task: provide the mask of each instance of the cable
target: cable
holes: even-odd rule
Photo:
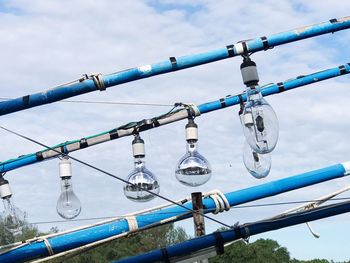
[[[104,217],[93,217],[77,219],[67,220],[59,220],[45,221],[31,222],[28,224],[33,224],[35,225],[40,224],[61,223],[77,222],[82,221],[101,220],[115,218],[125,219],[128,216],[106,216]],[[289,201],[283,202],[269,203],[250,205],[242,205],[234,206],[234,209],[239,208],[253,208],[260,207],[277,206],[284,205],[297,204],[301,204],[311,202],[317,202],[321,200],[300,200],[298,201]],[[331,201],[350,200],[350,197],[346,197],[342,198],[332,198],[327,201]],[[168,212],[166,213],[157,213],[160,214],[177,214],[177,212]],[[205,209],[204,209],[203,211],[209,211]],[[142,222],[146,222],[148,221],[144,221]]]
[[[2,126],[0,126],[0,128],[8,132],[39,145],[48,149],[56,152],[60,154],[61,155],[66,156],[75,161],[93,169],[109,176],[125,183],[133,185],[132,183],[108,172],[102,169],[85,162],[77,158],[71,156],[67,154],[63,153],[60,152],[55,149],[48,146],[40,142],[23,135],[16,132],[8,129]],[[139,186],[140,189],[149,193],[164,200],[173,204],[181,207],[193,213],[199,214],[205,218],[229,228],[233,227],[222,222],[204,214],[199,212],[200,211],[195,211],[181,204],[177,203],[170,199],[161,195],[154,193],[151,191],[147,189],[140,187]]]
[[[173,104],[167,104],[151,103],[147,103],[129,102],[125,102],[107,101],[102,101],[84,100],[63,100],[57,102],[72,103],[77,103],[96,104],[117,105],[139,106],[147,106],[164,107],[173,106]],[[6,100],[11,99],[13,98],[5,97],[0,97],[0,100]]]
[[[312,202],[318,202],[323,200],[319,200],[317,199],[315,200],[307,200],[293,201],[279,202],[273,203],[269,203],[250,205],[242,205],[234,206],[234,208],[251,208],[258,207],[275,206],[284,205],[305,203]],[[350,200],[350,197],[345,197],[343,198],[331,198],[326,201],[349,200]]]

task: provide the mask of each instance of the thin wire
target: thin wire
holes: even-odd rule
[[[75,161],[93,169],[112,177],[127,184],[134,185],[128,181],[121,178],[100,168],[99,168],[77,158],[61,152],[42,143],[26,136],[6,128],[2,126],[0,126],[0,128],[8,132],[27,140],[46,148],[60,154],[64,156],[66,156]],[[140,187],[139,186],[140,189],[160,198],[173,204],[181,207],[193,213],[199,214],[205,218],[229,228],[233,227],[222,222],[204,214],[199,212],[200,211],[195,211],[181,204],[177,203],[170,199],[159,194],[154,193],[151,191],[147,189]]]
[[[31,222],[28,224],[35,224],[35,225],[39,224],[60,223],[78,222],[81,221],[102,220],[107,219],[118,218],[123,219],[128,217],[126,216],[107,216],[103,217],[94,217],[77,219],[67,220],[59,220],[45,221]],[[278,206],[282,205],[299,204],[311,202],[316,202],[321,201],[323,200],[300,200],[298,201],[288,201],[284,202],[268,203],[249,205],[240,205],[232,207],[235,209],[238,208],[254,208],[259,207]],[[326,200],[329,201],[333,201],[350,200],[350,197],[345,197],[343,198],[333,198]],[[179,212],[167,212],[165,213],[156,213],[159,214],[176,214]],[[209,211],[208,209],[204,209],[203,211]],[[147,222],[149,221],[143,220],[141,221],[143,222]]]
[[[324,200],[319,200],[315,199],[317,200],[307,200],[293,201],[279,202],[273,203],[269,203],[250,205],[242,205],[234,206],[234,208],[250,208],[259,207],[274,206],[285,205],[296,204],[312,202],[317,202],[322,201]],[[350,197],[345,197],[343,198],[331,198],[326,201],[349,200],[350,200]]]
[[[116,105],[120,105],[139,106],[148,106],[163,107],[174,106],[173,104],[169,104],[151,103],[147,103],[129,102],[125,102],[107,101],[102,101],[84,100],[63,100],[57,102],[72,103],[78,103],[93,104],[97,104]],[[5,97],[0,97],[0,100],[6,100],[11,99],[13,98]]]

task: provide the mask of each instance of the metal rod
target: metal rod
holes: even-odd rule
[[[71,152],[79,150],[98,144],[117,139],[121,137],[133,135],[135,131],[141,132],[171,123],[179,121],[187,118],[189,113],[186,108],[170,114],[149,119],[134,122],[121,126],[117,128],[79,139],[68,141],[52,146],[56,151],[45,149],[38,152],[25,155],[5,161],[0,162],[0,172],[2,173],[32,164],[58,157],[59,155],[57,151],[67,154]],[[263,96],[267,96],[276,94],[296,88],[321,81],[340,76],[345,75],[350,73],[350,63],[322,71],[288,80],[284,82],[263,86],[261,91]],[[221,99],[198,105],[197,109],[198,111],[197,115],[202,114],[236,105],[246,100],[246,96],[243,92],[242,94],[233,96],[228,96]]]
[[[200,192],[195,192],[191,194],[192,203],[192,207],[194,211],[199,213],[193,213],[194,228],[195,236],[196,237],[204,236],[205,234],[205,226],[204,217],[202,216],[203,212],[203,206],[202,193]],[[208,259],[203,259],[202,260],[198,260],[194,263],[208,263]]]
[[[343,17],[345,18],[332,19],[326,22],[300,28],[271,35],[248,40],[240,41],[234,44],[218,49],[203,53],[170,58],[164,61],[124,70],[104,76],[100,74],[90,76],[86,75],[74,82],[41,92],[1,102],[0,103],[0,115],[3,115],[54,102],[97,90],[103,90],[110,87],[137,80],[188,68],[205,64],[221,60],[228,58],[270,49],[276,46],[309,38],[324,34],[331,33],[350,28],[350,17]]]
[[[200,214],[203,214],[203,208],[202,193],[200,192],[195,192],[191,194],[192,200],[192,207],[195,212],[197,212],[198,213],[193,213],[194,226],[195,234],[196,237],[205,235],[205,224],[203,216]]]

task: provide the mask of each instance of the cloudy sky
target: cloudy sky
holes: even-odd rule
[[[341,0],[327,1],[285,1],[215,1],[211,0],[195,1],[176,0],[154,1],[103,1],[83,0],[48,1],[0,0],[0,43],[1,97],[17,97],[43,90],[79,77],[85,73],[100,72],[106,74],[132,67],[164,60],[171,56],[178,56],[220,48],[238,41],[270,34],[349,15],[350,2]],[[211,163],[214,172],[211,181],[195,191],[206,191],[216,188],[228,192],[312,170],[349,160],[349,77],[344,76],[267,98],[279,117],[280,133],[278,145],[273,154],[272,171],[266,179],[256,180],[247,173],[242,162],[242,149],[244,138],[237,114],[237,106],[198,117],[200,151]],[[168,111],[170,107],[123,106],[56,103],[0,117],[2,125],[50,145],[99,133],[132,121],[153,117]],[[242,59],[234,58],[186,70],[125,84],[100,92],[80,96],[74,99],[170,104],[181,101],[199,104],[243,91],[239,67]],[[259,69],[261,84],[276,82],[349,63],[350,30],[285,45],[252,55]],[[28,212],[30,222],[59,220],[55,207],[60,191],[57,159],[18,169],[5,175],[11,184],[17,206]],[[302,259],[319,257],[337,260],[349,260],[347,237],[350,233],[349,214],[312,223],[315,230],[321,234],[321,239],[314,239],[303,225],[260,235],[256,238],[273,238],[291,251],[291,256]],[[185,150],[184,130],[185,120],[143,133],[147,154],[147,165],[159,178],[162,195],[176,200],[189,195],[194,189],[177,184],[174,174],[174,167]],[[74,162],[74,188],[82,203],[83,209],[80,218],[120,215],[144,208],[144,204],[133,203],[123,196],[122,183]],[[133,167],[130,136],[89,148],[71,155],[125,178]],[[254,203],[306,200],[317,198],[347,185],[349,179],[343,178]],[[293,206],[274,206],[261,208],[233,209],[216,217],[227,224],[250,222],[277,214]],[[0,160],[5,160],[24,154],[39,151],[40,147],[0,130],[1,142]],[[52,226],[67,229],[87,222],[39,224],[39,229],[46,230]],[[207,232],[211,232],[221,226],[207,221]],[[192,232],[191,220],[177,224]],[[162,199],[156,199],[146,204],[150,207],[163,203]]]

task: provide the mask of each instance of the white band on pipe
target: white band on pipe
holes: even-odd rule
[[[8,197],[12,195],[11,189],[9,184],[3,184],[5,185],[0,185],[0,192],[1,198],[3,198]]]
[[[39,240],[42,241],[43,241],[46,247],[49,254],[49,256],[55,255],[54,254],[54,252],[50,243],[48,240],[49,239],[44,238]]]
[[[133,155],[134,156],[145,155],[145,150],[144,143],[134,143],[133,145],[132,143]]]
[[[110,141],[110,135],[108,134],[103,134],[105,135],[100,135],[96,137],[88,139],[87,138],[87,142],[88,146],[90,146],[104,142],[109,141]]]
[[[243,44],[241,43],[236,43],[235,45],[234,43],[235,50],[236,48],[236,53],[239,54],[243,54],[244,52]]]
[[[343,167],[344,167],[345,171],[344,175],[350,175],[350,161],[342,163]]]
[[[195,104],[191,104],[191,107],[195,113],[195,116],[200,116],[201,114],[198,108]]]
[[[210,198],[214,201],[215,207],[215,211],[212,213],[216,214],[220,212],[227,211],[231,210],[230,209],[230,205],[229,202],[226,197],[221,191],[216,189],[204,194],[204,196],[206,196]]]
[[[140,73],[144,74],[150,72],[152,70],[152,66],[149,64],[147,65],[146,65],[138,67],[138,69],[140,72]]]
[[[198,140],[198,128],[196,127],[190,127],[186,128],[186,140]]]
[[[129,216],[125,218],[127,220],[129,228],[129,231],[133,231],[138,229],[138,224],[135,216]]]

